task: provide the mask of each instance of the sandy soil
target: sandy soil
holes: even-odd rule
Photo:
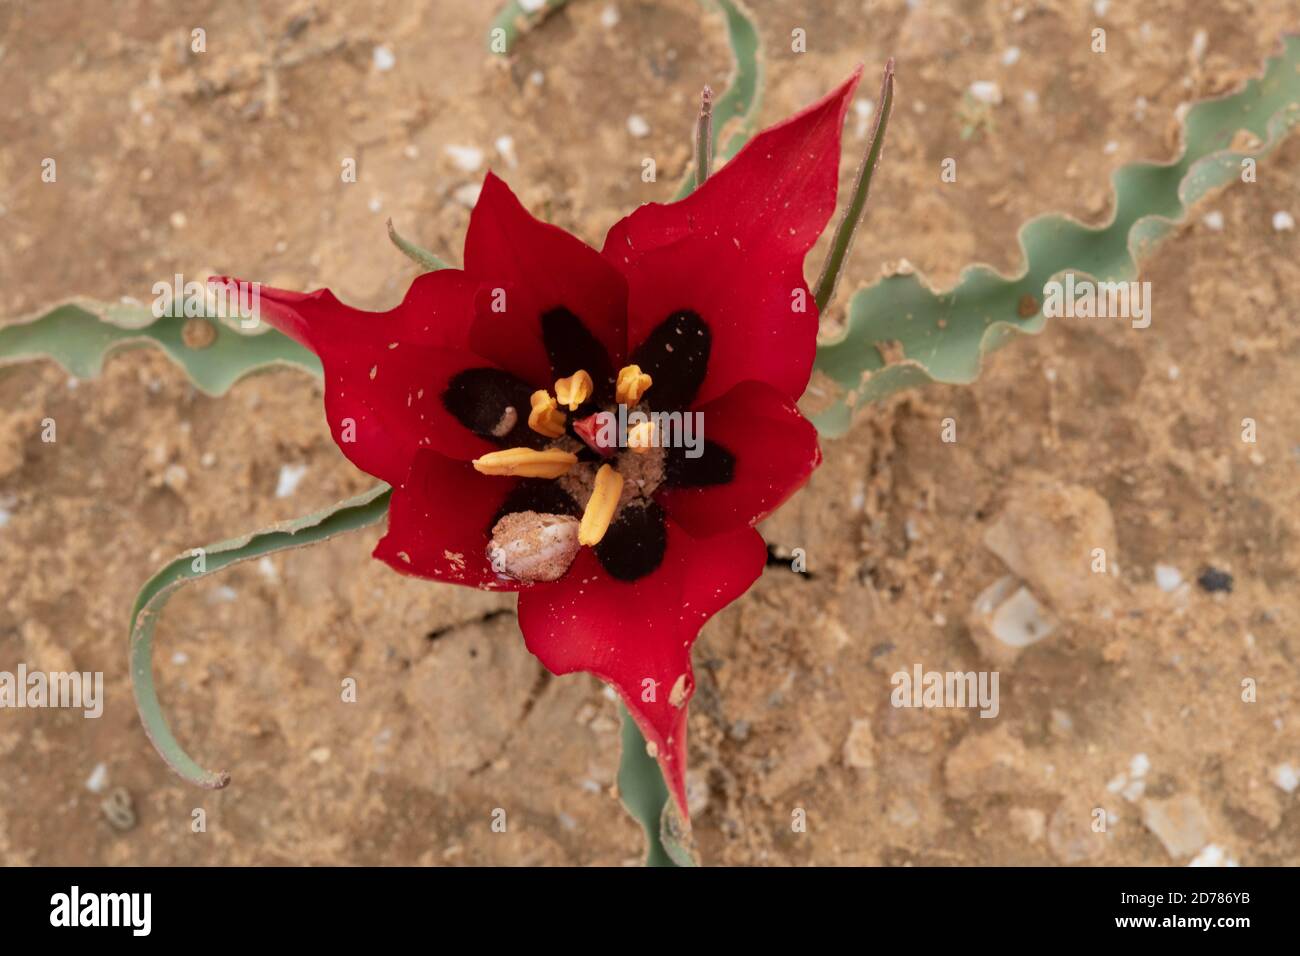
[[[1259,180],[1212,198],[1142,268],[1155,293],[1155,321],[1143,331],[1116,320],[1062,320],[996,354],[974,387],[932,387],[866,410],[803,492],[762,529],[778,553],[806,550],[809,575],[776,568],[706,628],[695,650],[699,686],[690,725],[696,831],[706,862],[741,864],[1181,864],[1208,845],[1241,864],[1300,864],[1300,794],[1285,789],[1287,765],[1300,772],[1300,599],[1295,590],[1300,509],[1300,342],[1295,315],[1300,239],[1270,226],[1278,209],[1300,216],[1300,136],[1260,165]],[[368,558],[379,529],[233,570],[176,598],[161,625],[159,681],[178,734],[202,761],[230,769],[235,782],[220,794],[191,789],[168,772],[139,729],[126,672],[127,611],[142,580],[181,550],[313,510],[369,486],[330,443],[316,382],[290,371],[248,379],[219,401],[200,395],[156,352],[117,355],[99,380],[75,382],[46,362],[0,371],[0,668],[103,670],[108,700],[99,721],[56,710],[0,712],[0,863],[193,863],[616,864],[639,861],[641,834],[611,793],[619,752],[615,704],[592,678],[551,679],[525,650],[507,598],[403,579]],[[384,220],[456,260],[469,211],[456,194],[482,177],[456,168],[445,146],[479,146],[532,209],[591,241],[640,201],[668,198],[687,162],[693,98],[704,81],[722,87],[730,65],[719,22],[692,0],[578,0],[528,37],[508,66],[483,50],[491,5],[432,0],[277,4],[108,0],[94,19],[74,0],[0,6],[0,316],[15,316],[71,294],[145,299],[160,277],[226,272],[292,288],[328,285],[350,302],[378,309],[396,302],[415,271],[384,239]],[[974,259],[1016,268],[1016,226],[1036,212],[1061,210],[1098,223],[1109,215],[1109,172],[1130,159],[1171,157],[1179,103],[1230,89],[1255,72],[1295,15],[1289,2],[1094,4],[1079,2],[833,2],[799,5],[753,0],[767,50],[766,123],[819,96],[856,63],[898,57],[898,101],[868,223],[845,274],[863,284],[902,256],[943,285]],[[988,670],[966,621],[975,596],[1008,571],[984,540],[991,526],[1048,555],[1025,573],[1062,624],[1001,670],[1001,713],[893,708],[889,675],[901,669]],[[1111,521],[1115,574],[1076,592],[1053,558],[1089,546]],[[998,82],[1004,98],[969,139],[963,93],[977,79]],[[100,804],[116,786],[130,793],[135,825],[113,825]],[[1195,580],[1209,566],[1231,573],[1233,590],[1208,593]],[[843,172],[847,183],[865,140],[851,117]],[[275,497],[284,463],[307,467],[293,493]],[[1184,583],[1168,591],[1156,582],[1155,565],[1177,569]],[[207,30],[207,53],[185,56],[192,28]],[[959,157],[959,183],[940,184],[939,162]],[[1108,54],[1089,52],[1092,26],[1108,29]],[[40,182],[42,158],[58,159],[58,184]],[[808,53],[789,52],[794,27],[808,31]],[[659,182],[641,182],[643,157],[657,158]],[[345,157],[358,160],[359,182],[339,181]],[[340,702],[339,683],[356,678],[358,702]],[[44,417],[58,421],[57,443],[39,440]],[[377,45],[395,55],[392,70],[375,68]],[[1240,439],[1245,417],[1259,423],[1256,444]],[[491,831],[493,809],[507,810],[507,833]],[[1109,814],[1104,834],[1090,828],[1095,807]],[[628,132],[633,113],[650,126],[643,139]],[[206,810],[207,832],[192,832],[193,809]],[[807,811],[807,833],[791,831],[794,810]],[[512,136],[516,165],[493,145]],[[950,416],[959,440],[939,439]]]

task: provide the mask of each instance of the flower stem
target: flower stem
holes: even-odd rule
[[[696,166],[696,189],[702,184],[710,174],[713,154],[713,125],[712,121],[713,93],[709,86],[705,85],[702,90],[700,111],[697,121],[695,142]]]
[[[426,272],[435,271],[449,267],[448,263],[433,253],[411,242],[400,235],[396,230],[390,217],[387,222],[388,235],[393,244]]]
[[[885,67],[874,127],[868,151],[859,167],[853,196],[837,226],[829,254],[813,295],[819,312],[823,311],[833,295],[840,271],[849,252],[866,204],[871,179],[880,157],[889,114],[892,106],[894,79],[894,61],[891,56]]]

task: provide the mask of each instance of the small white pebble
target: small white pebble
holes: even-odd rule
[[[1295,229],[1295,221],[1293,217],[1289,212],[1283,211],[1278,211],[1273,214],[1272,223],[1274,230],[1279,232],[1286,231],[1291,231]]]
[[[188,655],[182,651],[175,651],[171,658],[172,665],[180,666],[188,663],[189,659]]]
[[[1157,585],[1162,591],[1171,592],[1178,588],[1182,583],[1183,579],[1178,569],[1172,566],[1161,564],[1156,564],[1154,570],[1155,580]]]
[[[616,6],[612,3],[605,6],[601,15],[601,22],[604,27],[608,28],[612,28],[618,24],[620,20],[619,12]]]
[[[275,494],[276,498],[285,498],[291,496],[296,490],[307,470],[307,465],[283,464],[280,470]]]
[[[1293,793],[1300,785],[1300,770],[1290,763],[1283,763],[1274,768],[1272,779],[1275,785],[1287,793]]]
[[[368,203],[369,210],[374,213],[378,213],[382,208],[382,200],[377,196],[371,198]]]
[[[541,86],[544,82],[545,78],[544,73],[540,70],[534,70],[529,76],[529,81],[536,86]]]
[[[1221,231],[1224,227],[1224,218],[1222,212],[1215,210],[1207,212],[1202,219],[1203,225],[1212,231]]]
[[[534,13],[539,11],[545,6],[546,0],[519,0],[519,4],[522,10],[526,13]]]
[[[1022,94],[1022,98],[1025,108],[1032,112],[1037,110],[1039,103],[1039,98],[1037,92],[1033,90],[1027,90]]]
[[[992,81],[974,81],[969,88],[969,93],[977,101],[990,105],[999,105],[1002,101],[1002,93],[999,85]]]
[[[309,758],[314,762],[318,764],[323,764],[329,761],[331,754],[331,750],[327,747],[321,746],[313,749],[309,753]]]
[[[1208,45],[1208,35],[1206,30],[1202,28],[1195,31],[1189,52],[1191,59],[1196,62],[1200,62],[1203,58]]]
[[[1109,8],[1110,0],[1094,0],[1093,7],[1094,14],[1099,17],[1105,16]]]
[[[257,568],[260,574],[270,582],[274,582],[278,580],[278,572],[272,559],[268,556],[262,556],[257,563]]]
[[[1215,844],[1208,844],[1188,863],[1188,867],[1238,867],[1237,861],[1228,857],[1222,847]]]
[[[1150,768],[1150,761],[1148,757],[1143,751],[1136,754],[1131,758],[1129,772],[1132,777],[1144,777]]]
[[[108,780],[108,771],[106,765],[101,762],[96,765],[87,779],[85,785],[92,793],[101,793],[106,787]]]
[[[470,183],[458,187],[453,193],[453,199],[462,205],[472,209],[477,203],[480,195],[482,186],[478,183]]]
[[[1001,56],[1001,61],[1004,65],[1009,66],[1014,65],[1020,59],[1021,53],[1020,48],[1013,46],[1006,49]]]
[[[232,603],[238,599],[238,592],[233,588],[227,585],[220,585],[212,590],[209,596],[209,603]]]
[[[633,114],[628,117],[627,124],[628,131],[635,137],[642,138],[650,134],[650,127],[647,121],[643,117],[638,114]]]
[[[518,165],[518,159],[513,138],[508,135],[502,135],[496,139],[494,144],[497,151],[505,161],[510,168],[516,168]]]
[[[1117,152],[1119,148],[1119,142],[1112,140],[1106,143],[1103,148],[1104,153],[1108,155],[1112,155]]]
[[[473,146],[449,144],[443,148],[454,165],[463,172],[470,173],[478,171],[482,167],[484,160],[484,151]]]
[[[385,45],[379,45],[374,48],[373,53],[373,62],[375,69],[381,72],[385,72],[390,70],[395,66],[396,60],[395,56],[392,50]]]
[[[1171,381],[1176,381],[1180,376],[1180,368],[1176,365],[1171,365],[1168,369],[1168,376]]]

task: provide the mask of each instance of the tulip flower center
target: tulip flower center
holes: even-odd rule
[[[730,452],[708,439],[690,456],[657,421],[661,412],[687,414],[704,379],[711,348],[711,331],[692,310],[675,311],[646,335],[622,368],[615,372],[605,348],[570,310],[559,306],[541,315],[541,331],[554,377],[550,388],[536,388],[500,368],[471,368],[455,375],[442,395],[445,408],[467,428],[501,447],[472,461],[478,473],[511,478],[516,483],[492,520],[486,554],[499,575],[530,583],[556,580],[566,572],[582,547],[590,547],[606,571],[617,580],[634,581],[654,571],[662,562],[667,540],[667,516],[653,495],[662,487],[695,487],[730,482],[735,461]]]
[[[550,441],[543,449],[516,447],[486,454],[473,461],[473,467],[482,474],[557,480],[574,501],[584,504],[576,538],[579,546],[596,547],[624,507],[635,502],[643,508],[663,480],[663,455],[657,447],[654,421],[640,422],[628,430],[626,436],[614,435],[618,414],[615,405],[573,422],[573,435],[568,432],[568,418],[561,406],[574,413],[591,399],[595,390],[591,374],[581,369],[555,382],[553,393],[539,389],[530,396],[529,428]],[[618,371],[615,388],[616,405],[636,407],[653,383],[653,378],[634,363]],[[499,537],[494,527],[494,544],[499,552],[508,549],[513,540],[495,540],[520,527],[519,522],[510,522]],[[578,461],[583,448],[600,457],[595,461]],[[563,516],[541,514],[538,521],[550,522]],[[501,415],[502,421],[514,421],[509,407]]]

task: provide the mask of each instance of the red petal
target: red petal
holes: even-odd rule
[[[420,275],[413,281],[401,303],[388,312],[372,313],[342,304],[329,289],[303,293],[258,286],[260,313],[270,324],[319,355],[322,348],[366,338],[448,348],[468,348],[470,327],[473,320],[476,283],[461,270],[447,269]],[[241,280],[221,278],[213,282],[237,282]]]
[[[407,479],[395,489],[390,504],[387,535],[378,542],[373,555],[404,574],[492,590],[517,590],[521,585],[496,576],[486,555],[492,519],[519,481],[511,478],[481,475],[468,462],[456,461],[434,451],[422,450],[416,454]]]
[[[703,416],[703,438],[720,445],[734,456],[733,480],[724,484],[692,488],[666,488],[657,497],[669,515],[696,537],[704,537],[753,525],[773,511],[799,489],[822,460],[815,427],[801,415],[794,403],[768,384],[750,381],[739,384],[723,396],[697,409]]]
[[[528,382],[541,386],[551,385],[551,366],[540,332],[540,315],[556,307],[568,308],[604,346],[616,370],[626,355],[626,286],[621,276],[592,248],[560,228],[541,221],[529,214],[504,182],[489,171],[471,217],[465,244],[465,270],[483,284],[471,337],[472,349]]]
[[[416,449],[429,447],[456,458],[471,459],[497,447],[469,431],[449,413],[440,398],[450,378],[464,369],[491,365],[466,349],[475,284],[458,270],[444,270],[417,277],[400,306],[386,313],[371,313],[345,306],[327,289],[305,294],[270,288],[259,288],[260,315],[271,324],[316,353],[323,363],[325,383],[325,410],[335,442],[357,467],[396,486],[407,477]]]
[[[646,204],[615,225],[607,235],[602,254],[626,276],[629,289],[628,339],[631,351],[674,310],[695,310],[711,328],[713,340],[708,374],[696,401],[710,401],[746,378],[769,382],[792,398],[798,398],[810,378],[817,328],[817,310],[803,278],[803,261],[834,212],[839,172],[841,127],[847,107],[861,69],[820,102],[757,135],[743,150],[686,199],[670,205]]]
[[[667,546],[662,564],[654,572],[631,583],[609,577],[590,548],[583,548],[566,576],[556,583],[521,591],[518,605],[519,623],[528,647],[553,674],[587,671],[609,683],[618,691],[648,742],[654,745],[665,780],[686,819],[685,778],[686,750],[686,703],[695,690],[689,650],[705,621],[743,593],[762,572],[767,553],[761,536],[751,529],[696,541],[669,519],[667,526]],[[654,680],[654,701],[642,700],[646,679]],[[671,700],[673,687],[683,675],[685,680],[679,701]]]

